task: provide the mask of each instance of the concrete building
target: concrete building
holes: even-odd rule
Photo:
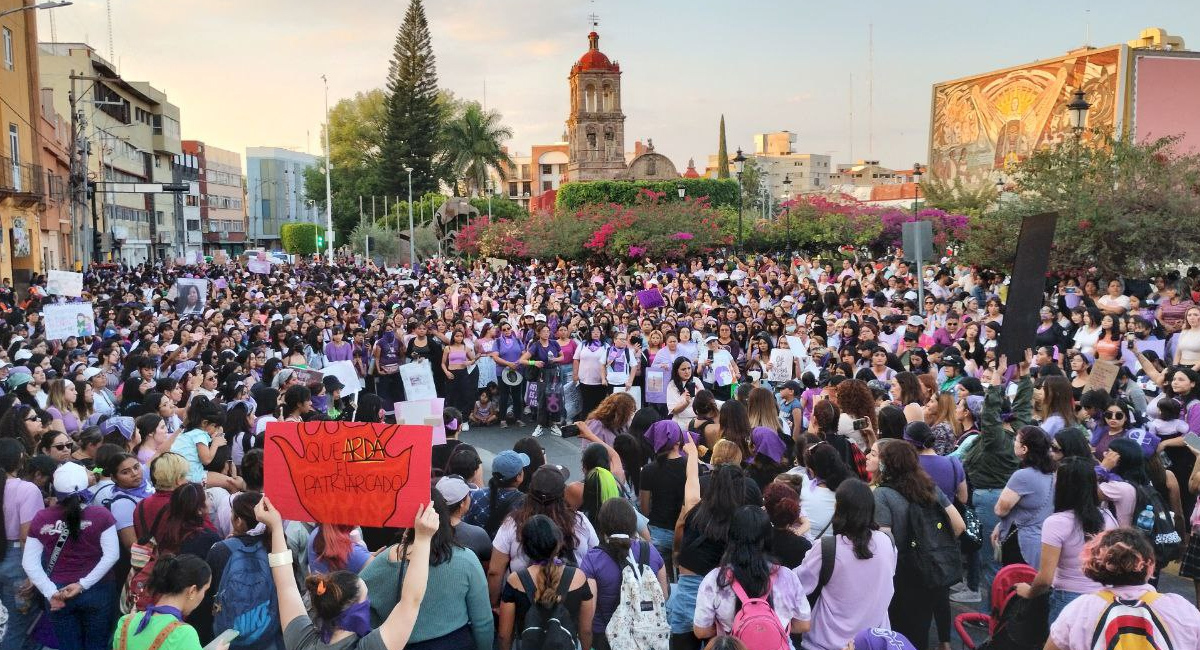
[[[317,165],[320,159],[315,156],[278,147],[249,147],[246,152],[246,194],[250,208],[248,212],[249,241],[268,249],[275,249],[280,247],[280,228],[283,223],[294,222],[306,222],[324,225],[323,213],[316,204],[308,201],[304,173],[306,169]]]
[[[831,159],[829,155],[795,153],[796,134],[783,130],[781,132],[755,134],[755,152],[747,156],[754,160],[759,168],[768,192],[773,199],[778,200],[786,194],[790,197],[800,194],[823,191],[828,188],[831,170]],[[785,185],[785,179],[791,181]],[[731,175],[734,169],[731,165]]]
[[[0,146],[0,282],[18,287],[27,286],[33,275],[40,272],[43,266],[39,209],[43,204],[46,178],[41,162],[41,149],[38,123],[40,119],[35,10],[13,12],[0,19],[0,39],[2,46],[0,67],[0,128],[6,136]]]
[[[860,160],[850,164],[837,164],[837,171],[830,175],[830,184],[836,186],[851,186],[856,187],[871,186],[904,182],[904,177],[895,170],[884,167],[876,160]]]
[[[74,239],[71,224],[71,199],[69,190],[71,134],[69,121],[62,117],[56,110],[51,89],[42,89],[38,125],[41,148],[40,162],[44,170],[44,210],[41,214],[41,252],[43,268],[48,269],[66,270],[75,268],[76,257],[73,244]]]
[[[239,254],[246,249],[247,232],[241,157],[238,153],[221,149],[195,140],[184,140],[182,146],[184,154],[195,156],[198,167],[199,191],[199,212],[204,254],[211,254],[218,250],[224,250],[232,256]]]
[[[55,106],[69,106],[74,92],[88,122],[86,135],[91,147],[87,174],[101,185],[96,197],[100,214],[99,227],[102,233],[102,259],[134,264],[172,258],[183,249],[183,237],[177,235],[178,214],[176,196],[165,193],[140,194],[116,192],[108,183],[171,183],[173,179],[173,158],[181,153],[179,108],[167,101],[166,94],[146,82],[123,80],[112,64],[104,59],[89,45],[82,43],[41,43],[39,61],[42,87],[50,89]],[[72,74],[90,78],[72,81]],[[85,229],[90,235],[91,221],[89,217]]]

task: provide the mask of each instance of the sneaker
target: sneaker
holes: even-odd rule
[[[954,593],[949,596],[949,600],[956,603],[976,603],[981,602],[981,595],[979,590],[970,590],[968,589]]]
[[[550,427],[550,432],[552,435],[562,438],[563,434],[561,429],[557,424]]]
[[[527,426],[527,424],[523,421],[521,419],[517,419],[515,422],[515,426],[519,428],[522,428]]]
[[[951,586],[949,589],[951,593],[968,590],[968,587],[965,582],[966,581],[960,581]]]
[[[504,429],[508,428],[509,424],[506,420],[501,420],[499,426],[499,428]]]
[[[539,425],[534,428],[532,435],[534,437],[540,437],[546,434],[546,429],[540,425]]]

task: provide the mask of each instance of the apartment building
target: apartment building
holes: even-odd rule
[[[39,133],[40,110],[37,89],[38,67],[34,10],[12,12],[0,18],[0,99],[0,130],[5,135],[0,146],[0,281],[18,287],[27,286],[33,275],[43,270],[39,207],[42,203],[46,179],[41,160]]]
[[[224,250],[232,256],[245,251],[247,238],[245,195],[240,154],[212,146],[197,140],[183,140],[182,147],[184,154],[195,157],[199,187],[198,206],[204,253],[210,255],[218,250]]]
[[[306,169],[317,165],[322,160],[315,156],[279,147],[251,147],[246,149],[246,196],[249,203],[248,218],[249,241],[256,245],[270,249],[280,247],[280,228],[283,223],[302,222],[324,224],[324,214],[314,202],[308,200],[304,173]]]

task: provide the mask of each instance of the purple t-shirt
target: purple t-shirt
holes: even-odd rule
[[[109,528],[115,525],[115,520],[109,511],[102,506],[89,506],[83,509],[79,536],[73,540],[68,538],[49,578],[57,583],[75,583],[89,574],[102,558],[101,536]],[[43,567],[48,560],[66,524],[63,520],[63,508],[58,505],[40,510],[31,521],[29,535],[38,539],[43,547]]]
[[[1060,555],[1052,583],[1055,589],[1078,593],[1091,593],[1104,589],[1102,585],[1085,576],[1082,570],[1082,552],[1086,541],[1084,533],[1077,522],[1074,513],[1070,511],[1062,511],[1049,516],[1042,524],[1042,544],[1060,549]],[[1100,508],[1105,530],[1117,528],[1117,522],[1106,509]]]
[[[348,361],[353,359],[354,353],[353,344],[344,340],[340,347],[332,342],[325,344],[323,351],[327,359],[331,362],[344,361]]]
[[[22,524],[31,522],[34,517],[44,506],[41,493],[37,486],[30,482],[11,477],[6,480],[4,496],[4,519],[6,539],[12,541],[20,541],[20,529]]]
[[[897,553],[890,537],[882,531],[872,531],[870,546],[872,558],[861,560],[854,555],[853,542],[844,536],[837,536],[837,546],[833,573],[812,612],[812,629],[804,635],[802,647],[806,650],[841,648],[862,629],[871,627],[890,628],[888,608],[894,592],[893,578],[897,561]],[[806,593],[811,593],[818,582],[822,559],[822,544],[816,542],[800,566],[794,570]]]
[[[954,503],[958,485],[965,480],[965,472],[958,458],[948,456],[928,455],[922,455],[918,456],[921,465],[950,501]]]
[[[589,578],[596,580],[598,593],[592,628],[593,632],[603,633],[616,607],[620,601],[620,591],[623,567],[619,567],[608,554],[599,548],[592,548],[587,553],[580,567]],[[661,555],[654,546],[649,545],[649,562],[651,571],[656,574],[664,565]],[[640,557],[643,541],[635,541],[632,548],[632,554],[635,560]]]

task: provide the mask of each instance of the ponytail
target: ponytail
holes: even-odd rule
[[[63,509],[63,520],[66,524],[69,532],[69,538],[73,541],[77,540],[80,532],[83,510],[83,503],[81,494],[74,494],[59,502]]]
[[[552,607],[557,603],[559,586],[564,572],[564,566],[554,561],[550,561],[542,565],[541,576],[537,579],[536,591],[533,597],[533,601],[543,607]]]

